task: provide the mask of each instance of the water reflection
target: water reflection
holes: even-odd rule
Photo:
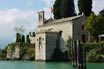
[[[69,62],[37,62],[23,61],[0,61],[0,69],[75,69],[77,68],[73,68],[71,63]],[[88,63],[90,64],[87,64],[87,69],[104,69],[104,64]]]

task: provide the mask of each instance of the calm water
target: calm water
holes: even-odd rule
[[[73,69],[72,66],[73,65],[69,62],[64,62],[66,63],[62,62],[36,62],[22,61],[0,61],[0,69]],[[87,69],[104,69],[104,64],[100,64],[90,63],[91,64],[87,64]]]

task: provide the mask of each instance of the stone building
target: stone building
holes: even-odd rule
[[[44,17],[44,11],[40,11],[39,13],[38,11],[38,30],[36,34],[35,41],[35,60],[40,60],[45,61],[50,60],[54,60],[60,57],[62,57],[62,55],[60,56],[59,54],[55,54],[55,50],[59,49],[62,54],[63,52],[63,54],[68,51],[67,47],[66,46],[66,42],[68,39],[68,37],[72,37],[73,40],[83,40],[81,41],[86,42],[88,40],[87,33],[88,32],[84,31],[84,27],[86,22],[86,17],[83,15],[76,16],[72,17],[64,18],[56,20],[55,20],[51,18],[47,20]],[[52,57],[54,56],[57,55],[57,57],[55,58]],[[64,54],[63,56],[65,56]]]
[[[35,47],[35,40],[36,36],[35,38],[35,32],[29,32],[29,37],[30,43],[30,47]]]

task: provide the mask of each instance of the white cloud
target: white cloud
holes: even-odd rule
[[[104,9],[104,5],[103,7],[104,3],[104,0],[93,0],[93,10],[97,15],[99,12],[100,11],[103,9]]]
[[[47,7],[43,9],[45,12],[45,18],[47,18],[47,19],[51,17],[51,12],[50,14],[51,10],[51,9]]]
[[[49,7],[53,7],[51,6],[55,0],[43,0],[47,5]]]
[[[27,11],[23,11],[19,9],[14,8],[14,9],[3,10],[2,12],[0,9],[0,43],[6,42],[5,43],[5,44],[12,43],[10,42],[14,41],[15,37],[15,33],[14,28],[16,27],[20,27],[22,25],[25,27],[26,31],[25,33],[28,33],[30,31],[35,31],[37,28],[37,12],[36,12],[32,10]]]

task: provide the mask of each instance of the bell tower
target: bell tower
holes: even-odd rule
[[[39,13],[38,11],[38,26],[45,24],[44,23],[44,11],[40,11]]]

